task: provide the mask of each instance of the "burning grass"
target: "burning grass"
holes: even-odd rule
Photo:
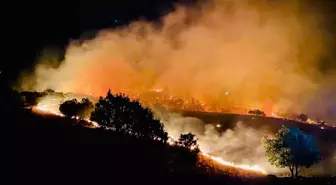
[[[254,166],[242,165],[237,165],[227,161],[218,157],[212,156],[208,154],[204,153],[199,153],[198,158],[198,166],[206,170],[207,173],[212,174],[224,174],[229,176],[240,177],[247,177],[245,178],[254,177],[262,177],[267,175],[267,172],[263,169],[259,167]]]
[[[200,164],[207,161],[211,164],[209,168],[205,169],[211,169],[217,173],[226,174],[249,177],[252,176],[260,176],[267,175],[265,168],[269,172],[278,174],[270,169],[262,162],[258,158],[251,163],[251,162],[242,161],[233,159],[232,156],[222,156],[223,158],[215,157],[208,154],[214,154],[205,149],[203,152],[210,152],[208,153],[201,153]],[[59,96],[53,95],[56,93],[50,93],[47,95],[42,97],[35,107],[31,110],[39,114],[44,114],[51,115],[59,117],[64,117],[59,110],[59,104],[66,99],[79,98],[79,99],[83,97],[78,97],[74,94],[69,93]],[[267,117],[263,116],[254,117],[243,115],[235,115],[250,123],[252,117],[254,121],[253,125],[257,125],[264,121],[265,123],[275,119],[281,122],[289,122],[278,118],[271,119]],[[169,99],[163,97],[157,96],[155,92],[153,96],[147,97],[147,103],[151,104],[156,103],[165,103],[169,105],[179,105],[173,98]],[[98,124],[89,120],[81,120],[77,117],[72,117],[72,124],[78,124],[85,127],[90,128],[95,128],[99,127]],[[199,117],[198,113],[199,114],[205,114],[211,117],[216,117],[220,116],[231,117],[224,113],[209,112],[203,111],[199,112],[191,111],[193,113],[191,115],[187,115],[183,114],[184,117]],[[217,131],[227,129],[227,125],[220,125]],[[190,107],[182,106],[185,113]],[[265,169],[264,169],[259,166],[255,166],[255,164],[262,165]],[[222,141],[216,140],[212,141],[220,143]],[[307,124],[301,124],[299,125],[314,126]],[[232,163],[231,161],[237,162],[237,164]],[[251,164],[247,166],[245,163]],[[216,144],[211,146],[216,147]],[[204,158],[209,159],[204,161]],[[185,104],[183,100],[182,99],[182,103]],[[224,142],[228,142],[226,139]],[[250,147],[249,145],[244,147]],[[247,156],[244,153],[243,156]],[[204,121],[209,122],[205,119]],[[217,123],[216,127],[219,125]],[[244,159],[245,157],[240,158]],[[165,101],[166,99],[168,103]],[[198,142],[202,142],[201,140]],[[257,156],[261,157],[260,155]]]
[[[262,168],[258,166],[243,165],[235,164],[218,157],[212,156],[209,154],[202,152],[200,152],[198,158],[199,159],[198,164],[203,167],[206,166],[205,168],[208,173],[211,168],[212,172],[211,173],[215,172],[218,173],[224,173],[231,176],[237,176],[250,177],[263,176],[267,174],[267,172]],[[41,114],[48,114],[61,117],[65,117],[63,115],[57,112],[48,110],[48,108],[44,106],[38,106],[33,109],[36,113]],[[80,121],[82,125],[89,128],[96,128],[98,127],[97,123],[93,122],[89,120],[78,120],[78,124]]]

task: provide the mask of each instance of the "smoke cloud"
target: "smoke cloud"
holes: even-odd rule
[[[309,174],[320,174],[324,175],[326,174],[335,175],[336,173],[336,167],[335,169],[336,163],[336,149],[333,154],[333,155],[328,158],[323,159],[321,162],[316,165],[315,165],[311,168],[306,170],[305,173]]]
[[[226,0],[214,0],[197,7],[177,7],[175,11],[162,18],[162,24],[157,24],[141,21],[133,22],[127,27],[111,30],[101,30],[94,39],[70,42],[65,57],[60,66],[54,67],[43,61],[37,65],[34,74],[21,79],[23,90],[42,90],[49,88],[62,92],[70,92],[97,96],[104,95],[110,87],[113,92],[126,92],[126,88],[141,92],[151,88],[168,88],[171,95],[187,98],[193,97],[207,103],[216,104],[227,103],[225,104],[254,107],[263,109],[265,102],[273,104],[266,113],[280,109],[289,109],[301,112],[310,112],[316,116],[328,116],[329,121],[335,118],[335,113],[324,115],[325,111],[329,111],[336,105],[329,105],[325,109],[326,98],[320,98],[321,93],[334,94],[335,90],[328,87],[336,87],[336,81],[325,82],[333,75],[323,75],[317,69],[321,58],[327,55],[327,43],[328,37],[323,28],[323,20],[318,11],[307,7],[299,0],[276,1]],[[312,112],[312,104],[315,110],[319,109],[324,111]],[[225,96],[225,92],[230,92],[229,96]]]
[[[223,133],[219,133],[215,128],[216,123],[205,123],[197,118],[189,117],[183,117],[179,114],[155,107],[152,109],[157,117],[161,119],[170,137],[177,140],[182,133],[193,133],[197,137],[199,146],[201,151],[223,158],[223,159],[237,164],[256,165],[264,168],[267,172],[277,174],[275,173],[286,172],[286,169],[281,169],[273,167],[268,161],[268,159],[265,155],[265,149],[262,142],[262,138],[267,134],[266,131],[260,130],[256,130],[250,127],[245,126],[242,122],[238,122],[234,128],[228,129]]]
[[[289,175],[289,170],[286,168],[277,168],[269,163],[268,160],[262,139],[265,135],[273,135],[274,133],[266,129],[255,129],[247,125],[240,121],[236,123],[234,127],[227,129],[221,133],[215,128],[218,123],[205,123],[200,119],[192,117],[184,117],[178,113],[170,111],[164,108],[157,106],[153,106],[151,107],[156,117],[160,119],[169,135],[171,137],[176,140],[181,134],[192,133],[196,136],[201,151],[216,156],[220,157],[225,160],[237,164],[243,164],[252,166],[257,165],[265,169],[269,173],[279,175]],[[313,175],[331,175],[336,173],[336,149],[330,156],[323,158],[322,161],[310,168],[304,169],[303,174],[310,176]],[[334,145],[330,145],[331,151],[335,148]]]

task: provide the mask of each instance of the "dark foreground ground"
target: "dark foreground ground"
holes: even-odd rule
[[[15,112],[14,120],[17,132],[16,134],[15,157],[15,184],[117,184],[211,184],[230,184],[234,185],[247,184],[284,184],[288,185],[292,184],[299,185],[316,184],[320,185],[325,184],[336,184],[335,178],[313,178],[297,180],[283,179],[269,176],[258,178],[250,178],[226,176],[225,174],[210,174],[206,173],[200,169],[190,167],[185,170],[178,171],[173,169],[182,169],[182,166],[172,167],[170,163],[173,158],[181,154],[170,147],[162,144],[151,141],[139,140],[98,129],[90,129],[71,125],[75,122],[71,120],[50,116],[45,116],[35,115],[27,111],[23,112]]]

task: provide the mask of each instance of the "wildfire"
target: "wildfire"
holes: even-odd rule
[[[154,88],[153,91],[158,92],[162,92],[163,90],[159,88]]]
[[[204,152],[201,152],[202,155],[209,158],[214,161],[222,165],[232,167],[241,169],[256,172],[258,172],[262,174],[269,174],[261,167],[256,165],[252,166],[243,164],[235,164],[231,162],[225,160],[219,157],[213,156],[208,154]]]
[[[36,109],[40,111],[49,113],[55,115],[59,116],[64,117],[64,115],[52,109],[52,107],[57,107],[60,105],[58,104],[52,104],[50,105],[38,105],[37,104]]]
[[[225,160],[219,157],[213,156],[207,153],[201,151],[201,155],[202,155],[209,158],[217,163],[221,165],[226,166],[232,167],[245,170],[256,172],[263,174],[267,174],[267,172],[262,168],[258,166],[253,166],[242,164],[235,164],[231,162]],[[49,105],[37,105],[35,108],[40,111],[58,116],[64,117],[64,115],[52,109],[54,108],[52,107],[59,106],[59,104],[51,104]],[[84,120],[92,124],[94,128],[100,127],[99,126],[97,123],[90,120]],[[167,142],[168,142],[169,145],[174,145],[175,143],[175,141],[171,138],[169,138]],[[78,119],[80,118],[76,118],[74,119]]]
[[[225,160],[219,157],[213,156],[205,152],[200,151],[201,155],[202,155],[209,158],[217,163],[221,165],[226,166],[237,168],[239,169],[251,171],[266,175],[269,174],[266,171],[266,170],[259,166],[255,165],[251,166],[252,165],[240,164],[235,164],[231,162]],[[175,144],[174,139],[170,138],[169,138],[167,142],[169,145],[173,145]],[[193,150],[193,148],[190,149]]]
[[[40,111],[51,114],[62,117],[63,117],[65,116],[61,113],[57,111],[53,110],[53,107],[57,106],[58,108],[59,104],[53,104],[49,105],[37,105],[35,108],[39,111]],[[97,128],[100,126],[95,122],[87,119],[83,120],[91,124],[93,128]],[[74,117],[74,119],[79,120],[81,119],[78,117]]]

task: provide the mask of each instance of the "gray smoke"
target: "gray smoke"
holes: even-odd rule
[[[265,155],[265,150],[262,142],[262,138],[266,133],[266,131],[260,130],[256,130],[250,127],[245,126],[242,122],[237,122],[236,126],[232,129],[229,129],[222,133],[218,133],[215,128],[217,123],[205,123],[200,119],[192,117],[184,117],[177,113],[168,111],[163,108],[156,107],[152,107],[153,112],[155,113],[156,117],[161,119],[170,137],[177,139],[180,134],[190,132],[196,135],[201,150],[204,152],[223,158],[223,159],[236,164],[257,165],[264,168],[268,173],[278,173],[286,171],[286,169],[279,169],[274,167],[269,164],[268,159]]]

